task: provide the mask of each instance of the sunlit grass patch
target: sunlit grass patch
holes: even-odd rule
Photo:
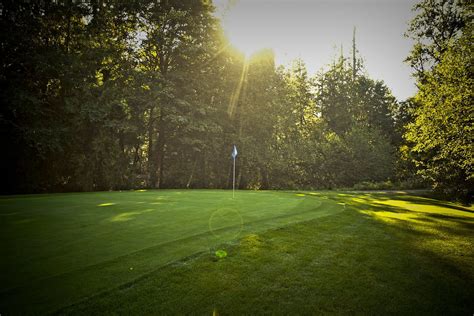
[[[109,206],[115,205],[117,203],[113,203],[109,202],[110,203],[103,203],[96,205],[100,207]]]
[[[262,238],[258,236],[260,235],[254,234],[250,234],[246,236],[245,236],[240,240],[240,244],[243,251],[246,251],[254,253],[260,250],[262,243]]]
[[[128,221],[133,219],[137,216],[146,213],[151,212],[154,210],[152,209],[144,209],[146,210],[138,211],[124,212],[119,214],[115,216],[110,219],[111,222],[121,222]]]
[[[350,194],[342,193],[338,193],[337,196],[340,197],[349,197],[353,195]]]
[[[410,213],[397,212],[385,211],[361,211],[361,213],[369,215],[374,217],[377,219],[387,223],[393,223],[395,224],[400,222],[398,221],[416,221],[417,218],[419,218],[419,215]]]

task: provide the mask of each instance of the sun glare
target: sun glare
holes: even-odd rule
[[[269,37],[268,34],[268,25],[265,20],[249,13],[252,12],[251,8],[252,2],[239,1],[226,12],[222,20],[222,25],[225,33],[231,44],[234,46],[248,57],[260,50],[266,48],[271,48],[267,41]]]

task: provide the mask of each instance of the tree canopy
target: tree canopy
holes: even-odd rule
[[[398,102],[384,82],[370,77],[356,48],[355,31],[351,56],[338,55],[315,76],[309,75],[303,60],[296,60],[289,67],[277,66],[272,50],[263,50],[249,57],[238,52],[225,37],[211,2],[198,0],[176,1],[10,1],[2,1],[0,13],[0,87],[1,102],[0,127],[3,135],[2,192],[36,192],[110,190],[137,188],[227,188],[231,186],[232,165],[229,155],[234,144],[238,146],[237,182],[238,188],[325,188],[352,187],[362,182],[403,181],[413,169],[437,188],[461,196],[472,196],[472,25],[472,5],[461,1],[422,1],[414,7],[418,12],[406,34],[417,41],[407,60],[417,76],[419,91],[413,99]]]

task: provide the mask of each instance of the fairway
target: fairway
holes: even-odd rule
[[[168,190],[140,191],[81,193],[4,197],[0,199],[2,257],[1,266],[2,297],[0,311],[50,312],[136,279],[169,263],[203,251],[212,251],[217,245],[237,239],[247,234],[341,212],[344,207],[333,201],[313,195],[293,192],[256,191],[239,191],[233,200],[232,192],[220,190]]]
[[[474,308],[474,208],[404,193],[330,192],[238,191],[234,200],[231,191],[214,190],[140,190],[136,191],[14,196],[5,196],[0,199],[2,254],[2,285],[0,311],[6,314],[42,314],[46,313],[73,314],[211,314],[215,311],[224,314],[272,313],[285,314],[357,313],[368,314],[467,314]],[[228,255],[220,260],[215,255],[216,250],[224,250]]]

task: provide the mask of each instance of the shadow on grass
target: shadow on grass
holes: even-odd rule
[[[378,194],[366,194],[362,196],[356,195],[342,196],[344,201],[350,208],[383,225],[383,229],[400,238],[408,252],[421,259],[426,265],[425,267],[432,266],[434,270],[429,275],[434,302],[456,302],[461,304],[455,308],[467,312],[473,309],[474,291],[474,268],[472,264],[474,260],[474,252],[472,246],[474,242],[474,217],[471,210],[442,201],[406,195]],[[455,309],[449,309],[454,306],[449,306],[435,311],[435,313],[452,313]],[[405,202],[411,209],[404,208],[402,202],[394,206],[382,202],[394,201]],[[425,207],[434,205],[445,209],[430,210]],[[341,201],[340,196],[333,196],[330,198],[336,201]],[[463,283],[467,288],[458,285]]]
[[[409,235],[418,235],[421,233],[424,235],[439,235],[443,232],[449,234],[444,237],[470,237],[474,242],[474,219],[473,212],[463,207],[460,207],[439,201],[411,196],[399,195],[366,194],[363,196],[354,195],[344,196],[342,199],[349,207],[363,214],[389,225],[393,228],[400,229],[408,228]],[[387,202],[394,200],[404,202],[411,208],[406,208],[404,204],[391,205]],[[445,209],[428,210],[424,207],[432,205],[441,207]],[[336,201],[341,201],[340,197],[333,196],[330,198]],[[384,201],[384,204],[378,201]],[[431,200],[436,203],[430,203]]]
[[[339,203],[342,201],[348,206],[356,210],[361,213],[368,215],[388,223],[403,225],[409,224],[412,231],[422,231],[421,226],[425,225],[435,230],[444,231],[453,235],[470,236],[474,230],[474,220],[473,211],[466,208],[435,200],[406,195],[373,193],[375,194],[353,195],[334,195],[329,198]],[[434,206],[446,209],[444,210],[426,210],[423,206]],[[397,205],[389,205],[390,201],[407,202]],[[407,210],[406,206],[412,208]]]
[[[413,196],[407,193],[403,194],[397,193],[385,193],[367,193],[363,196],[369,196],[381,200],[397,200],[401,201],[410,202],[414,204],[432,206],[437,206],[450,209],[461,211],[469,213],[474,213],[474,211],[467,206],[457,205],[451,202],[444,201],[437,199],[435,195],[427,193],[422,196]]]
[[[448,210],[442,214],[421,210],[417,212],[397,205],[389,205],[382,203],[395,199],[390,195],[382,199],[377,195],[328,194],[329,199],[346,205],[346,211],[339,214],[243,237],[240,243],[225,248],[229,255],[225,260],[211,260],[208,254],[195,257],[178,265],[168,266],[122,288],[62,310],[81,314],[118,312],[124,314],[208,314],[215,310],[223,314],[402,314],[471,314],[474,307],[472,232],[472,219]],[[425,204],[417,203],[422,209]],[[413,201],[406,200],[411,206]]]

